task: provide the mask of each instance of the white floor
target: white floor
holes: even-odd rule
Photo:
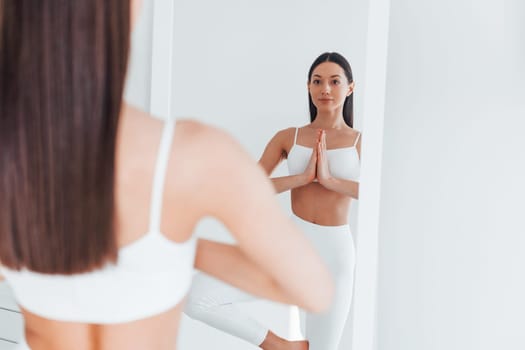
[[[8,350],[14,348],[18,339],[22,338],[23,328],[23,319],[8,287],[5,282],[0,282],[0,350]]]

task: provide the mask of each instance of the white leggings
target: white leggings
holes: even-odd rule
[[[336,226],[322,226],[308,222],[296,216],[291,217],[309,239],[333,275],[336,284],[334,299],[330,308],[326,312],[319,314],[305,312],[305,336],[309,343],[309,350],[337,350],[349,311],[352,299],[355,256],[354,246],[352,236],[348,225]],[[236,307],[236,303],[256,300],[257,298],[222,282],[203,274],[199,274],[195,276],[185,309],[185,313],[190,317],[245,340],[254,345],[258,346],[263,342],[269,330],[253,319],[244,314]]]

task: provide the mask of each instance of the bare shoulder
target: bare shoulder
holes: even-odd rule
[[[353,133],[354,144],[356,144],[360,150],[361,141],[362,137],[362,133],[361,131],[356,129],[352,129]]]
[[[346,127],[340,131],[340,135],[349,142],[350,140],[350,143],[355,144],[356,141],[360,141],[362,134],[361,136],[361,132],[357,129],[349,127]]]
[[[164,123],[164,121],[154,117],[148,113],[140,109],[124,103],[122,110],[120,121],[120,140],[124,150],[131,150],[134,152],[141,150],[140,154],[144,156],[148,153],[154,154],[161,134]]]
[[[179,179],[187,184],[191,183],[200,185],[226,179],[232,176],[232,172],[242,172],[245,164],[254,161],[236,140],[224,130],[194,120],[186,119],[182,119],[177,121],[173,143],[171,166],[180,168],[175,172],[180,175]]]
[[[133,179],[136,181],[147,183],[147,177],[152,175],[157,155],[160,138],[164,123],[162,120],[153,117],[148,113],[130,105],[124,103],[121,113],[117,138],[117,151],[116,155],[117,167],[123,171],[118,172],[126,177],[118,180],[129,182]],[[137,186],[141,184],[134,184]]]
[[[123,104],[121,116],[122,116],[121,121],[124,123],[128,123],[142,128],[146,128],[146,131],[151,128],[156,128],[160,129],[164,123],[162,119],[157,118],[153,116],[149,113],[139,108],[129,104]]]
[[[207,138],[211,138],[212,143],[215,139],[229,138],[228,134],[222,130],[216,127],[208,125],[199,121],[192,119],[179,119],[176,123],[176,136],[180,138],[184,141],[197,140],[195,141],[201,142],[205,141]]]
[[[197,156],[199,163],[202,163],[204,160],[213,161],[219,158],[227,157],[232,152],[239,151],[241,148],[237,141],[225,131],[192,119],[179,119],[176,124],[174,142],[175,152],[182,149],[186,155],[192,157]]]
[[[295,135],[295,133],[297,129],[296,127],[290,127],[278,131],[275,136],[277,137],[281,137],[288,138],[291,136]]]
[[[292,139],[293,140],[297,131],[303,127],[298,128],[294,127],[290,127],[282,130],[278,132],[279,136],[280,134],[282,138],[283,137],[288,140]]]
[[[349,127],[347,127],[342,130],[345,135],[346,136],[351,137],[349,138],[356,139],[361,133],[361,131],[357,129]]]
[[[240,144],[237,140],[225,131],[193,120],[178,120],[175,129],[175,134],[168,173],[173,174],[170,178],[172,192],[186,203],[186,208],[191,207],[197,208],[200,213],[203,209],[208,214],[233,193],[239,182],[248,181],[256,177],[255,173],[262,174],[262,170]]]
[[[293,127],[292,127],[280,130],[275,134],[270,142],[271,142],[280,146],[280,148],[284,150],[288,150],[291,146],[293,142],[297,128]]]
[[[242,148],[236,140],[226,132],[220,129],[192,119],[180,119],[176,122],[169,165],[178,167],[182,161],[186,167],[190,166],[194,168],[205,167],[219,161],[224,162],[230,158],[234,158],[236,153],[242,153]],[[123,152],[130,153],[137,159],[141,158],[142,164],[146,159],[155,160],[157,156],[159,141],[166,123],[165,121],[154,117],[148,113],[127,104],[124,108],[121,128]]]
[[[349,128],[349,136],[352,140],[352,144],[355,146],[358,153],[359,157],[361,156],[361,140],[362,138],[361,131],[358,130],[353,128]]]

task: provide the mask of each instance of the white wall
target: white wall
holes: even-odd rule
[[[525,49],[523,16],[525,9],[523,1],[494,1],[446,0],[440,1],[392,0],[385,122],[381,205],[377,348],[383,350],[455,350],[524,349],[523,315],[525,311],[525,279],[522,274],[525,260],[525,225],[523,218],[525,187],[525,159],[523,155],[525,122]]]
[[[173,74],[173,113],[177,116],[189,116],[227,130],[248,150],[255,160],[259,158],[266,144],[278,130],[292,126],[301,126],[309,122],[306,83],[308,69],[315,58],[324,51],[338,51],[345,55],[352,65],[357,86],[355,101],[356,127],[360,127],[364,84],[366,29],[368,1],[333,0],[320,2],[311,0],[279,1],[257,1],[228,0],[220,1],[194,0],[180,0],[175,3],[174,57]],[[234,350],[252,348],[245,343],[186,318],[182,325],[180,344],[182,350],[206,348],[217,346]],[[288,329],[289,309],[266,301],[245,306],[245,311],[254,315],[283,335],[297,336],[296,331]],[[231,240],[229,234],[213,220],[206,220],[197,229],[199,235],[227,241]],[[350,325],[347,325],[341,349],[350,349]],[[278,196],[284,210],[289,211],[289,194]],[[285,167],[279,167],[276,174],[286,175]]]

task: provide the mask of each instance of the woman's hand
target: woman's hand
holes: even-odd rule
[[[331,177],[332,177],[329,171],[327,156],[326,151],[326,132],[323,130],[321,130],[317,144],[317,179],[321,185],[325,186],[328,181],[330,181]]]
[[[318,153],[316,149],[317,148],[313,148],[311,157],[310,158],[309,162],[303,174],[304,178],[305,184],[308,184],[315,180],[317,176],[317,171]]]

